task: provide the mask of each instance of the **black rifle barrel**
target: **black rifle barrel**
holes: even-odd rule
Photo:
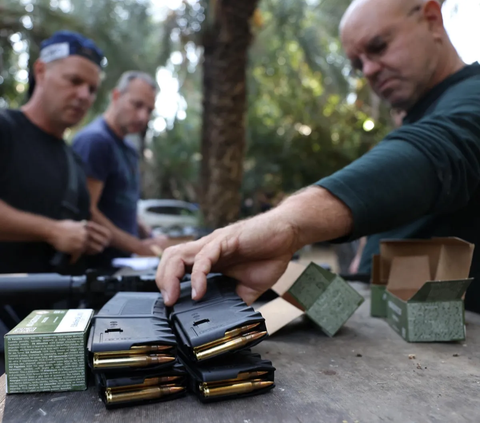
[[[37,296],[53,298],[63,297],[67,297],[72,294],[75,288],[82,287],[86,282],[86,276],[66,276],[54,273],[41,273],[37,274],[0,274],[0,303],[9,303],[9,300],[17,299],[23,295],[28,296],[31,298]]]
[[[123,291],[148,292],[159,292],[155,282],[155,275],[117,276],[108,276],[91,273],[79,276],[62,275],[55,273],[35,273],[33,274],[0,274],[0,304],[17,304],[28,303],[36,299],[47,299],[51,301],[56,301],[60,299],[71,299],[88,300],[93,303],[101,304],[113,296],[116,292]]]

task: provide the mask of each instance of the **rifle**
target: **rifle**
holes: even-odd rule
[[[56,273],[10,274],[0,275],[0,304],[19,305],[45,301],[51,302],[66,300],[70,303],[77,301],[85,303],[91,308],[100,308],[119,291],[148,292],[158,292],[154,274],[127,276],[112,276],[100,275],[96,272],[90,271],[83,275],[77,276],[61,275]]]

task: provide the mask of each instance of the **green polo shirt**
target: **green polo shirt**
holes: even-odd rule
[[[363,254],[359,272],[364,273],[370,272],[372,255],[378,253],[380,239],[425,238],[444,236],[455,236],[476,244],[470,275],[475,278],[467,292],[465,303],[467,309],[480,312],[480,65],[476,63],[465,67],[436,86],[411,109],[403,121],[404,125],[391,133],[371,151],[343,169],[317,183],[344,202],[352,211],[354,225],[350,240],[369,235]]]

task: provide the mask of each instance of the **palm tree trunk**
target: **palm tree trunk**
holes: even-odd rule
[[[251,39],[250,20],[259,0],[217,0],[209,2],[214,4],[214,19],[204,35],[204,47],[203,82],[204,88],[202,142],[201,147],[202,156],[200,200],[205,225],[212,229],[224,226],[238,219],[240,207],[240,191],[243,173],[243,162],[245,149],[246,81],[247,54]]]

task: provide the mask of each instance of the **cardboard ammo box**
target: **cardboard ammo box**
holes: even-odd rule
[[[463,296],[471,281],[468,277],[473,254],[474,245],[457,238],[436,238],[427,240],[394,240],[382,241],[380,247],[380,278],[387,281],[386,289],[387,303],[387,320],[391,327],[409,342],[428,342],[464,340],[466,335]]]
[[[312,262],[307,266],[302,265],[291,261],[286,271],[271,289],[280,296],[258,309],[264,316],[269,334],[272,334],[298,317],[305,314],[323,330],[331,338],[344,324],[361,304],[364,300],[360,294],[339,276],[328,271]]]
[[[50,391],[74,391],[87,389],[86,356],[86,342],[88,329],[93,313],[93,309],[73,309],[71,310],[36,310],[31,313],[13,329],[5,335],[5,345],[6,387],[7,393],[20,393]]]

